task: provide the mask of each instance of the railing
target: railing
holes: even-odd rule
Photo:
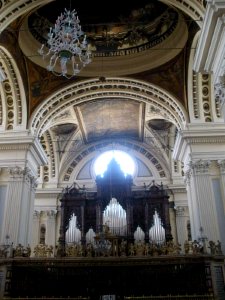
[[[164,300],[162,299],[169,300],[215,300],[214,296],[212,295],[169,295],[165,296],[124,296],[122,299],[120,296],[120,299],[129,300],[155,300],[159,299]],[[65,298],[61,297],[60,298],[54,297],[49,297],[51,298],[45,297],[33,298],[23,297],[20,297],[16,298],[3,298],[1,299],[10,300],[51,300],[55,299],[60,300],[91,300],[91,298],[89,297],[79,297],[73,298],[69,297]]]
[[[87,297],[78,297],[74,298],[68,297],[65,298],[61,297],[40,297],[36,298],[32,297],[33,298],[25,297],[18,297],[16,298],[0,298],[3,300],[69,300],[67,299],[72,300],[91,300],[91,298]]]
[[[146,300],[155,300],[159,299],[172,300],[182,300],[180,299],[189,300],[215,300],[214,296],[212,295],[169,295],[165,296],[134,296],[124,297],[124,300],[137,300],[141,299]]]

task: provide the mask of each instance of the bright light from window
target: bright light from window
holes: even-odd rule
[[[107,169],[108,165],[112,159],[112,158],[116,158],[115,159],[120,166],[125,175],[130,174],[128,175],[132,175],[134,174],[135,166],[133,159],[127,154],[125,152],[117,150],[111,150],[113,151],[108,151],[100,155],[96,160],[94,166],[94,170],[96,175],[103,175],[103,174]]]

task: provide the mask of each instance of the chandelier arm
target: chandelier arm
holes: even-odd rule
[[[50,27],[49,32],[47,36],[48,38],[47,43],[49,50],[46,54],[44,51],[44,45],[42,45],[38,52],[44,59],[48,56],[50,56],[49,65],[48,63],[47,69],[55,75],[59,76],[63,76],[69,79],[72,77],[77,75],[85,66],[91,62],[91,52],[88,45],[86,36],[81,28],[80,21],[78,17],[75,9],[71,11],[66,9],[63,14],[62,12],[55,22],[54,28]]]

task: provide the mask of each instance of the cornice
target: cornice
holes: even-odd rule
[[[196,51],[193,68],[196,72],[210,71],[205,69],[206,67],[206,62],[210,56],[210,52],[212,52],[212,46],[211,48],[213,37],[214,39],[215,30],[218,18],[222,16],[225,12],[225,3],[224,1],[214,0],[209,0],[207,6],[203,24],[201,31],[201,33]],[[207,63],[209,66],[209,61]]]
[[[29,130],[25,131],[13,131],[10,133],[0,133],[0,151],[30,151],[31,154],[35,161],[40,165],[46,164],[48,161],[46,154],[38,139],[38,138],[31,134],[32,133]]]
[[[219,124],[211,123],[213,124],[209,124],[203,123],[205,124],[191,125],[187,125],[186,129],[179,132],[175,142],[173,153],[173,158],[176,160],[181,160],[183,161],[185,156],[187,153],[187,148],[191,146],[192,145],[221,145],[225,144],[225,127],[224,123]]]

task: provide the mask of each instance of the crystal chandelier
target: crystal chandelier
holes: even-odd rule
[[[44,43],[38,51],[43,58],[49,57],[49,63],[46,69],[59,76],[63,76],[67,78],[70,78],[78,74],[81,70],[84,67],[91,62],[91,52],[88,48],[88,44],[84,33],[81,29],[80,22],[75,9],[71,11],[66,9],[57,19],[54,28],[50,28],[47,42],[49,50],[47,53],[44,53]],[[58,71],[58,67],[60,66],[60,71]]]

